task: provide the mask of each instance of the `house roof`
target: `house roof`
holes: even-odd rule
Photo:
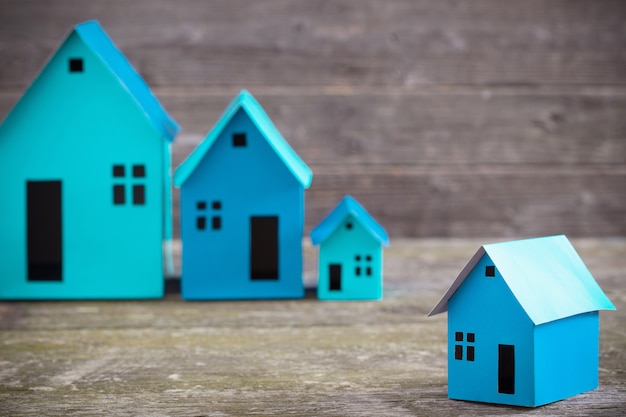
[[[198,165],[237,112],[242,109],[246,112],[261,134],[267,142],[273,149],[301,185],[306,189],[310,186],[313,174],[311,170],[290,146],[277,129],[262,107],[247,90],[242,90],[229,104],[216,124],[211,130],[206,137],[176,170],[174,178],[175,185],[181,186],[193,172]]]
[[[118,78],[144,112],[146,116],[156,129],[169,141],[173,141],[180,128],[174,119],[167,113],[146,83],[116,46],[97,21],[93,20],[75,25],[74,31],[94,53],[98,55],[109,68]]]
[[[614,306],[601,289],[567,238],[563,235],[483,245],[465,267],[439,302],[428,315],[430,316],[447,311],[449,300],[464,281],[485,253],[490,257],[506,284],[535,325],[542,324],[578,314],[600,310],[615,310]]]
[[[347,194],[340,202],[329,214],[325,219],[312,230],[310,235],[313,245],[320,244],[333,234],[347,216],[351,215],[362,225],[371,236],[385,246],[389,246],[389,239],[385,230],[361,205],[358,201]]]

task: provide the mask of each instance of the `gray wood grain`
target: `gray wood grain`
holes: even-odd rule
[[[375,0],[299,1],[281,0],[247,1],[157,0],[110,1],[40,0],[3,0],[0,4],[0,52],[5,62],[0,67],[0,86],[26,86],[43,61],[72,25],[82,20],[98,18],[123,51],[151,85],[235,85],[354,85],[507,84],[623,85],[626,81],[626,58],[624,54],[626,5],[619,0],[533,1],[502,2],[495,0],[464,2],[452,1]]]
[[[0,0],[0,119],[5,116],[72,25],[96,17],[185,130],[174,146],[174,166],[178,165],[214,124],[228,101],[242,88],[248,88],[259,100],[284,136],[315,172],[313,185],[307,196],[306,232],[346,193],[355,194],[394,236],[529,236],[564,232],[574,236],[625,235],[626,193],[623,189],[626,160],[626,56],[624,52],[626,3],[612,0],[498,1],[337,0],[325,2],[274,0],[253,1],[147,0],[118,1],[30,0]]]
[[[448,400],[446,368],[446,314],[430,318],[424,317],[479,246],[492,240],[427,240],[398,240],[385,252],[385,298],[379,302],[318,302],[311,293],[303,300],[239,302],[182,302],[177,293],[155,301],[0,302],[0,415],[23,416],[237,416],[260,415],[335,416],[468,416],[554,415],[623,416],[626,384],[626,333],[626,297],[623,272],[626,268],[626,241],[622,239],[574,239],[574,246],[618,310],[601,313],[599,389],[535,409],[530,409]],[[315,251],[305,247],[306,280],[315,286]]]

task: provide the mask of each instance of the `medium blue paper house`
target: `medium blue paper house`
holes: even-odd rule
[[[0,269],[0,299],[79,299],[154,298],[163,296],[164,276],[163,241],[171,236],[170,189],[170,145],[179,129],[177,124],[165,111],[144,81],[113,43],[97,21],[89,21],[75,26],[13,109],[0,126]]]
[[[599,310],[615,310],[614,306],[600,288],[567,238],[563,235],[558,236],[483,245],[465,267],[430,315],[448,311],[448,396],[455,399],[526,406],[538,406],[563,399],[598,387],[599,347]]]
[[[345,196],[340,202],[322,222],[311,231],[311,237],[313,245],[320,245],[319,258],[318,288],[317,290],[318,298],[322,300],[380,300],[383,295],[383,246],[389,246],[389,238],[383,227],[351,196]]]
[[[207,136],[176,170],[175,183],[181,190],[180,204],[181,216],[182,264],[181,291],[183,298],[190,300],[213,299],[249,299],[298,298],[304,295],[302,276],[302,242],[304,222],[304,192],[312,180],[312,172],[283,138],[263,109],[251,94],[244,90],[230,103],[217,123]]]

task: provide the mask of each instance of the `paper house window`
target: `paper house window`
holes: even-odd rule
[[[488,277],[495,277],[495,266],[490,265],[485,267],[485,276]]]
[[[455,332],[455,340],[454,355],[455,360],[463,360],[463,352],[465,347],[466,356],[465,356],[467,361],[473,362],[475,359],[475,333],[467,333],[465,339],[464,336],[465,336],[463,332]]]
[[[357,254],[355,257],[355,276],[362,276],[363,272],[365,276],[372,276],[372,265],[371,267],[372,256],[368,255],[362,256]]]
[[[353,226],[352,223],[353,222],[348,221],[345,226],[347,228],[345,229],[351,230]]]
[[[232,139],[233,147],[246,147],[247,145],[247,138],[245,133],[235,133],[232,135]]]
[[[208,204],[204,201],[200,201],[196,202],[196,208],[198,211],[196,218],[196,229],[199,230],[205,230],[206,228],[206,217],[205,212],[207,205]]]
[[[214,214],[212,218],[212,222],[211,222],[213,231],[214,230],[221,230],[222,226],[221,210],[222,206],[221,202],[219,201],[213,201],[212,204],[212,208],[214,212]]]
[[[126,188],[127,182],[125,165],[121,164],[115,164],[112,169],[112,175],[114,179],[113,190],[113,201],[114,205],[124,205],[126,202]],[[133,205],[145,205],[146,198],[145,193],[145,185],[142,180],[146,175],[145,165],[132,165],[132,187]]]
[[[81,73],[84,71],[84,67],[83,60],[82,58],[70,58],[68,62],[69,72],[72,73]]]

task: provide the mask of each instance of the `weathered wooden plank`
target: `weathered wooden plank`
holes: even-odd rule
[[[606,85],[626,83],[626,58],[624,54],[626,5],[618,0],[543,1],[539,0],[507,2],[485,0],[460,3],[455,1],[373,0],[362,1],[344,0],[325,2],[270,0],[250,2],[243,0],[202,1],[190,0],[77,1],[73,0],[3,0],[0,4],[0,86],[26,86],[73,23],[98,17],[121,48],[151,85],[210,85],[217,86],[294,85],[387,85],[402,86],[440,84],[533,84],[585,84]]]
[[[626,265],[626,240],[577,239],[572,242],[618,310],[601,313],[599,389],[536,409],[527,409],[448,400],[446,389],[446,316],[424,317],[470,257],[485,240],[430,240],[398,240],[386,251],[384,300],[380,302],[319,302],[315,300],[187,303],[172,294],[164,300],[133,302],[0,302],[0,414],[25,416],[64,415],[244,416],[249,415],[362,416],[564,415],[617,416],[623,413],[626,367],[625,348],[626,297],[623,275]],[[313,264],[314,252],[307,249],[305,263]]]
[[[405,164],[431,166],[453,166],[464,165],[489,166],[506,164],[537,165],[553,165],[626,164],[626,89],[595,89],[475,88],[415,89],[407,91],[388,89],[339,90],[267,88],[260,87],[251,89],[287,140],[308,164],[317,165]],[[167,108],[183,127],[183,132],[174,145],[174,166],[178,165],[204,137],[238,89],[191,89],[157,89],[156,93]],[[0,94],[0,119],[7,114],[22,92],[15,90],[10,94]]]

